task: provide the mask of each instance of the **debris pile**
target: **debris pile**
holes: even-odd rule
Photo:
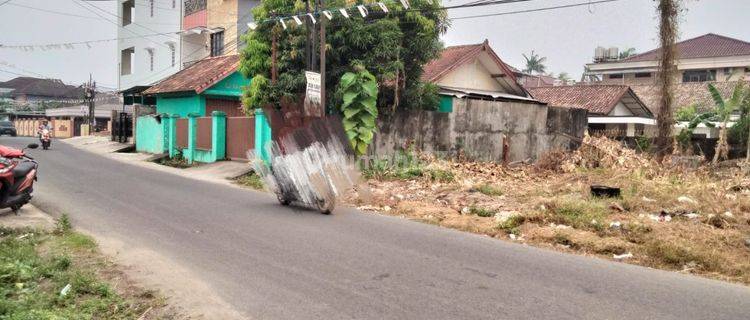
[[[626,148],[620,142],[604,137],[593,137],[586,134],[579,149],[569,154],[562,164],[562,170],[565,172],[574,172],[578,167],[589,168],[626,169],[624,170],[643,169],[648,169],[654,166],[652,160],[638,154],[632,149]]]

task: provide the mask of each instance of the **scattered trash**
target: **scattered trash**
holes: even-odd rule
[[[21,240],[29,236],[34,235],[31,233],[27,233],[25,234],[24,234],[18,237],[18,238],[16,239]]]
[[[619,221],[614,221],[609,224],[609,227],[615,229],[619,229],[621,226],[621,222]]]
[[[624,212],[626,210],[618,203],[614,202],[610,204],[609,208],[616,211],[620,212]]]
[[[657,202],[655,201],[657,200],[653,199],[643,196],[642,199],[642,201],[647,202]]]
[[[746,238],[748,239],[745,239],[745,244],[749,249],[750,247],[750,238]]]
[[[695,219],[699,217],[700,217],[700,215],[695,213],[687,213],[689,214],[685,214],[685,218],[686,217],[690,219]]]
[[[600,185],[591,185],[590,188],[591,195],[595,197],[604,197],[611,198],[620,197],[621,193],[621,189],[616,187],[612,187]]]
[[[722,214],[725,216],[731,218],[733,217],[733,214],[729,211],[727,211]]]
[[[617,260],[622,260],[630,258],[634,257],[633,256],[633,254],[629,252],[628,253],[617,255],[613,255],[613,258]]]
[[[516,240],[517,238],[517,236],[515,234],[511,233],[510,235],[509,233],[509,238],[512,240]]]
[[[60,292],[60,296],[63,297],[64,297],[68,294],[72,287],[71,284],[67,284]]]
[[[470,213],[471,211],[472,210],[468,207],[463,207],[461,210],[461,214],[465,215]]]
[[[505,222],[512,217],[515,216],[519,215],[520,213],[516,211],[500,211],[496,213],[495,214],[495,221],[498,223],[503,223]]]
[[[694,200],[686,196],[681,196],[677,198],[678,202],[685,203],[696,204],[698,203]]]
[[[365,206],[361,206],[357,207],[358,210],[365,211],[379,211],[379,208],[375,206],[367,205],[363,205]]]
[[[672,217],[667,212],[662,210],[659,215],[650,214],[649,217],[651,220],[661,222],[668,222],[672,220]]]

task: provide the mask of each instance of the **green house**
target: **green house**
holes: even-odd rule
[[[244,116],[240,99],[242,92],[242,87],[249,85],[250,80],[242,76],[237,70],[239,66],[239,55],[228,55],[203,59],[167,78],[143,92],[144,95],[154,96],[156,100],[156,110],[158,114],[178,115],[181,119],[190,114],[195,114],[202,117],[211,115],[213,111],[222,111],[229,117]]]

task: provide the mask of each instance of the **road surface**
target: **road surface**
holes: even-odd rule
[[[274,319],[745,319],[750,318],[750,289],[743,286],[592,258],[564,254],[391,217],[340,208],[331,216],[281,206],[268,194],[198,181],[172,174],[134,166],[76,149],[55,140],[51,151],[35,150],[31,152],[40,161],[40,179],[36,187],[35,204],[70,214],[76,224],[92,232],[144,245],[193,271],[220,293],[223,299],[249,318]],[[33,139],[1,137],[0,144],[21,146]]]

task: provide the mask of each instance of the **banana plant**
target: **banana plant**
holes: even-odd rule
[[[718,140],[714,157],[712,162],[715,163],[721,159],[725,159],[728,157],[727,124],[733,113],[741,108],[743,103],[748,100],[747,99],[748,92],[742,82],[738,82],[733,91],[729,99],[724,99],[722,96],[720,91],[712,84],[708,84],[708,88],[715,105],[713,112],[720,124],[719,140]]]
[[[343,102],[340,108],[343,115],[343,126],[352,147],[357,155],[365,155],[368,146],[372,141],[376,128],[376,120],[378,115],[378,111],[376,106],[378,91],[377,79],[361,65],[355,65],[352,72],[345,73],[341,78],[339,85],[339,89],[342,94]]]

